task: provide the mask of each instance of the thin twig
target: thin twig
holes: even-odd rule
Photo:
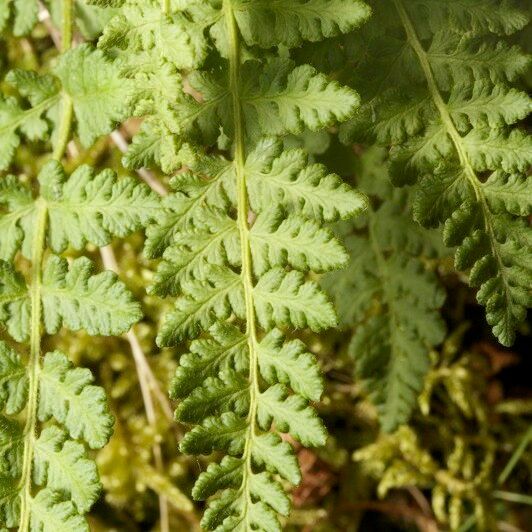
[[[157,418],[152,396],[150,392],[150,380],[152,384],[155,379],[139,341],[138,337],[132,328],[126,335],[134,360],[144,405],[146,416],[149,424],[156,428]],[[119,267],[112,246],[109,245],[104,247],[100,248],[100,254],[105,268],[119,274]],[[169,522],[168,501],[163,495],[159,494],[159,503],[161,526],[161,532],[169,532]],[[164,471],[164,463],[161,448],[159,444],[155,443],[152,448],[154,457],[155,465],[158,471]]]
[[[167,195],[168,192],[165,186],[155,177],[153,173],[148,170],[144,168],[136,169],[136,173],[147,183],[149,187],[160,195],[163,196]],[[118,149],[123,153],[127,152],[128,146],[127,141],[119,130],[115,130],[110,134],[111,139]]]

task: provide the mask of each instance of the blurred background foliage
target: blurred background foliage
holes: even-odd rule
[[[307,335],[305,340],[317,354],[326,377],[326,394],[318,408],[331,434],[327,446],[318,450],[299,449],[304,481],[293,493],[294,510],[285,525],[287,531],[380,531],[497,530],[515,532],[532,530],[532,403],[530,341],[530,323],[525,323],[512,349],[501,348],[491,334],[472,291],[452,267],[452,256],[427,235],[427,244],[420,257],[445,289],[446,298],[442,313],[448,332],[443,344],[431,351],[431,368],[411,421],[389,434],[380,432],[376,408],[369,402],[356,376],[350,344],[353,331],[349,326],[320,335]],[[184,431],[173,419],[173,409],[166,393],[180,354],[174,350],[156,348],[154,340],[164,302],[144,293],[156,265],[142,256],[143,236],[139,234],[113,245],[120,275],[144,306],[145,318],[135,329],[138,346],[149,361],[155,421],[148,420],[131,342],[126,339],[92,338],[82,333],[57,335],[48,347],[64,349],[75,363],[92,369],[100,384],[106,388],[116,420],[115,433],[109,445],[95,455],[105,491],[89,517],[92,531],[160,531],[160,500],[167,502],[169,530],[178,531],[198,530],[202,507],[191,501],[190,492],[194,480],[207,466],[210,458],[179,455],[177,444]],[[386,154],[340,144],[334,130],[285,139],[289,146],[304,146],[317,160],[356,184],[369,179],[375,187],[387,187]],[[52,36],[57,0],[45,2],[52,19],[44,18],[27,37],[3,36],[0,45],[0,79],[13,67],[43,71],[58,53]],[[320,45],[309,45],[297,51],[297,60],[311,62],[340,80],[350,74],[346,54],[350,36]],[[109,138],[100,139],[88,152],[71,145],[68,167],[74,168],[83,162],[124,173],[120,151]],[[95,40],[112,12],[76,2],[78,39]],[[44,144],[35,142],[20,148],[12,172],[34,177],[47,154]],[[530,28],[514,37],[522,45],[531,48]],[[131,120],[120,130],[127,140],[139,125]],[[94,260],[101,261],[99,250],[91,249]],[[1,331],[0,339],[9,341]]]

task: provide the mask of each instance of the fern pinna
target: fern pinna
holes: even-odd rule
[[[98,498],[101,488],[95,462],[89,457],[88,449],[99,449],[109,440],[114,423],[103,389],[92,384],[94,378],[88,369],[76,368],[61,351],[44,352],[45,335],[54,335],[62,328],[73,331],[84,330],[93,335],[120,335],[141,317],[140,305],[113,272],[95,273],[92,262],[83,256],[70,261],[60,255],[69,250],[83,250],[87,244],[105,246],[116,236],[123,237],[145,225],[159,207],[158,200],[148,187],[130,178],[118,179],[110,169],[98,173],[88,166],[79,166],[68,178],[61,164],[75,116],[80,141],[89,144],[99,135],[110,132],[113,123],[124,111],[123,96],[128,87],[113,72],[103,54],[86,45],[70,50],[72,34],[72,2],[64,2],[63,53],[53,70],[45,75],[19,70],[9,73],[6,80],[18,90],[18,94],[0,98],[0,167],[5,170],[15,158],[21,135],[31,140],[47,140],[52,131],[53,158],[44,164],[35,182],[10,175],[0,178],[0,323],[13,341],[0,341],[0,524],[4,529],[80,531],[89,529],[84,516]]]
[[[445,338],[446,326],[439,312],[445,297],[445,292],[434,272],[430,271],[430,258],[438,256],[439,248],[434,231],[424,229],[412,220],[410,194],[394,188],[387,173],[384,149],[372,147],[360,157],[356,174],[358,187],[370,197],[372,205],[364,216],[351,222],[343,222],[338,228],[344,236],[350,259],[348,268],[325,276],[322,282],[337,304],[341,327],[352,328],[353,334],[348,350],[354,361],[356,377],[363,383],[371,400],[378,410],[382,429],[388,432],[407,422],[416,404],[430,366],[430,352]]]
[[[530,137],[514,124],[527,116],[531,108],[529,96],[511,85],[529,64],[529,58],[515,45],[509,44],[504,38],[526,25],[528,17],[514,2],[489,0],[373,0],[374,14],[365,35],[355,35],[349,49],[356,64],[352,83],[360,89],[364,103],[355,116],[341,131],[342,139],[391,145],[391,174],[396,185],[415,184],[414,218],[429,228],[443,223],[443,239],[448,246],[456,246],[455,263],[458,270],[469,270],[470,285],[478,287],[477,300],[486,307],[487,320],[501,343],[510,345],[531,301],[530,230],[526,217],[532,212],[530,180],[527,176],[532,150]]]
[[[280,530],[277,514],[287,515],[290,503],[276,474],[296,485],[301,478],[297,460],[289,443],[278,434],[287,433],[305,445],[324,445],[327,432],[308,402],[320,399],[322,384],[317,362],[301,341],[290,337],[292,329],[310,328],[316,332],[336,324],[335,310],[315,282],[307,278],[309,271],[322,272],[345,265],[347,254],[323,223],[351,216],[364,209],[365,199],[320,164],[312,164],[302,150],[284,150],[281,135],[325,128],[351,117],[360,100],[355,92],[330,80],[308,65],[297,66],[286,54],[263,53],[264,59],[258,59],[257,49],[281,45],[288,48],[352,30],[369,16],[369,8],[359,1],[325,0],[269,2],[233,0],[201,2],[193,0],[178,3],[181,11],[161,13],[155,3],[130,3],[107,27],[98,45],[119,57],[123,76],[135,84],[134,109],[145,121],[124,161],[130,167],[158,163],[167,173],[186,163],[188,170],[171,178],[173,193],[164,200],[166,211],[148,231],[146,251],[151,258],[164,254],[151,291],[162,296],[177,296],[173,310],[167,314],[157,339],[160,346],[172,346],[191,339],[190,351],[181,357],[171,395],[178,400],[177,420],[195,425],[180,443],[185,453],[208,454],[220,450],[227,455],[200,475],[192,492],[201,501],[222,492],[211,500],[202,522],[207,530]],[[187,92],[149,93],[156,75],[178,82],[177,69],[195,69],[186,74]]]

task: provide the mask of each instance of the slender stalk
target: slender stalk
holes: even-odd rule
[[[63,92],[61,103],[61,108],[60,113],[61,115],[56,143],[52,157],[57,160],[61,160],[65,152],[70,136],[73,114],[73,104],[69,95]],[[73,0],[62,0],[61,6],[62,10],[61,41],[61,52],[65,53],[71,49],[73,38]]]
[[[249,426],[243,455],[243,459],[246,465],[240,490],[246,498],[244,520],[248,520],[248,510],[252,503],[248,483],[252,473],[251,462],[252,445],[256,430],[257,405],[260,392],[258,380],[257,337],[255,313],[253,301],[253,279],[248,217],[249,213],[249,203],[246,183],[245,166],[245,142],[241,100],[239,92],[240,70],[241,65],[239,32],[233,12],[231,0],[224,0],[223,8],[229,36],[230,90],[232,98],[235,145],[234,164],[237,183],[237,222],[241,245],[241,277],[244,291],[246,312],[246,333],[249,355],[250,406],[248,416],[248,422]]]
[[[170,12],[170,0],[161,0],[161,9],[164,14],[169,14]]]
[[[497,483],[498,485],[502,485],[507,479],[515,467],[528,446],[532,440],[532,424],[525,434],[519,445],[515,450],[510,459],[498,478]]]
[[[136,169],[136,172],[146,183],[151,189],[163,197],[169,193],[163,183],[161,183],[153,173],[144,168]],[[128,143],[121,132],[118,130],[114,130],[110,136],[112,141],[119,150],[124,154],[128,148]]]
[[[41,300],[42,266],[46,240],[47,212],[46,202],[37,199],[37,208],[34,240],[32,244],[32,262],[31,283],[29,288],[31,305],[30,350],[28,364],[28,400],[24,433],[24,447],[21,478],[19,483],[21,502],[19,532],[28,532],[30,522],[30,505],[32,493],[32,470],[36,435],[38,396],[38,389],[40,369],[41,335],[42,337]]]
[[[509,492],[500,490],[496,490],[491,493],[495,498],[509,502],[513,502],[521,504],[532,505],[532,496],[524,494],[518,493]]]
[[[73,0],[62,0],[62,20],[61,33],[62,37],[61,44],[61,52],[64,53],[68,51],[71,47],[73,38]]]

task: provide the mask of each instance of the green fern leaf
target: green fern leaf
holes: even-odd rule
[[[186,174],[174,177],[171,184],[176,193],[163,200],[163,205],[166,209],[158,218],[157,223],[148,227],[145,252],[148,257],[153,258],[161,256],[166,248],[173,244],[179,231],[188,230],[204,217],[203,208],[205,204],[211,207],[224,210],[229,205],[228,196],[230,189],[229,181],[233,175],[231,167],[226,160],[220,157],[208,157],[199,155],[187,163],[198,173],[194,175]],[[207,180],[199,176],[208,176]]]
[[[27,99],[31,107],[26,110],[14,96],[0,96],[0,169],[4,170],[8,167],[12,160],[16,149],[20,143],[21,135],[31,141],[47,139],[50,128],[50,123],[47,115],[59,100],[59,83],[50,75],[40,76],[33,72],[27,72],[15,69],[6,76],[6,81],[17,89],[22,99]]]
[[[514,123],[526,117],[532,109],[532,100],[524,93],[503,85],[493,85],[478,82],[474,84],[472,88],[465,86],[459,87],[452,91],[448,103],[449,109],[458,129],[462,131],[468,131],[470,126],[477,127],[489,127],[495,129]]]
[[[40,204],[45,203],[47,211],[48,242],[53,251],[62,252],[69,246],[80,250],[88,243],[103,246],[108,244],[113,236],[124,237],[147,224],[150,220],[154,219],[159,206],[158,198],[146,185],[129,178],[117,179],[112,171],[104,171],[96,175],[89,166],[81,166],[67,179],[61,165],[55,161],[49,161],[42,169],[38,177],[41,189]],[[32,197],[28,188],[24,186],[13,176],[8,176],[0,187],[0,205],[4,204],[7,208],[5,214],[0,211],[0,228],[5,231],[6,236],[0,245],[0,258],[11,259],[19,248],[29,258],[33,241],[34,219],[37,203]]]
[[[509,81],[513,81],[526,70],[530,60],[517,46],[510,46],[504,41],[494,41],[484,38],[457,35],[453,36],[444,31],[436,33],[427,54],[436,79],[439,85],[447,91],[455,84],[463,84],[465,79],[470,82],[477,80],[488,79],[492,82],[505,83]]]
[[[281,530],[277,514],[287,515],[290,503],[274,474],[296,483],[302,478],[291,444],[282,441],[277,431],[285,431],[305,444],[322,445],[326,439],[325,429],[308,401],[319,398],[323,389],[316,361],[300,341],[286,341],[276,326],[286,329],[309,328],[318,331],[336,324],[334,309],[323,292],[307,277],[310,269],[320,272],[343,266],[346,253],[323,223],[359,214],[366,205],[365,198],[319,164],[312,164],[303,150],[286,150],[281,139],[263,137],[322,130],[352,116],[359,103],[358,94],[321,74],[309,65],[299,65],[273,49],[262,59],[255,45],[270,47],[270,42],[290,44],[344,33],[359,25],[371,10],[359,1],[323,0],[276,2],[206,2],[183,0],[173,8],[190,21],[190,32],[201,26],[210,48],[203,69],[187,73],[182,93],[171,99],[161,94],[160,105],[149,94],[153,73],[147,66],[141,79],[131,70],[122,75],[135,77],[140,91],[134,113],[147,119],[131,154],[132,164],[153,163],[163,166],[162,150],[166,149],[164,167],[176,169],[183,161],[188,169],[171,180],[173,191],[164,202],[164,210],[148,231],[146,255],[163,258],[150,292],[163,296],[178,296],[173,309],[164,317],[157,344],[168,347],[191,339],[190,350],[181,357],[170,395],[179,401],[176,417],[195,424],[180,443],[182,452],[205,455],[217,451],[230,455],[199,476],[193,496],[202,500],[221,493],[209,501],[202,522],[203,528],[222,531]],[[127,65],[144,64],[146,43],[142,37],[133,45],[143,50],[135,56],[125,48]],[[222,152],[223,156],[204,155]]]
[[[303,41],[318,41],[344,33],[347,33],[365,22],[371,12],[370,8],[362,2],[345,0],[292,0],[272,2],[243,0],[239,1],[235,16],[244,41],[249,45],[255,44],[267,48],[283,44],[291,48],[301,45]]]
[[[271,433],[265,433],[253,439],[252,453],[253,459],[259,466],[264,465],[269,472],[277,473],[295,485],[299,484],[301,479],[301,475],[297,461],[289,444],[281,439],[277,434]],[[320,431],[317,428],[316,432]]]
[[[289,384],[294,391],[309,400],[318,401],[323,393],[323,384],[315,357],[308,352],[304,343],[298,340],[294,340],[284,343],[284,336],[278,329],[272,329],[261,342],[258,349],[259,368],[262,375],[269,384],[280,382],[284,384]]]
[[[493,212],[497,213],[506,211],[517,216],[526,216],[532,213],[532,180],[518,174],[512,174],[508,175],[503,172],[494,172],[485,182],[483,185],[484,192]]]
[[[72,99],[75,114],[77,121],[78,134],[83,145],[88,147],[100,136],[111,132],[117,123],[129,116],[129,103],[132,91],[132,84],[127,80],[121,78],[112,64],[105,57],[101,51],[92,49],[90,45],[83,44],[62,55],[54,71],[61,81],[63,89]]]
[[[114,273],[108,272],[92,275],[94,267],[90,260],[84,257],[74,260],[70,267],[65,259],[52,255],[46,263],[43,274],[42,297],[44,323],[48,334],[54,334],[63,325],[74,331],[85,329],[90,335],[117,335],[125,332],[142,317],[140,306],[134,299],[123,283],[119,281]]]
[[[24,426],[18,421],[0,415],[0,455],[1,465],[0,470],[2,475],[7,475],[14,478],[20,471],[22,463],[24,444]]]
[[[337,319],[333,307],[314,282],[305,282],[303,274],[296,271],[287,272],[280,268],[274,268],[261,277],[254,289],[255,307],[258,321],[264,329],[269,329],[274,326],[290,326],[296,328],[303,328],[308,327],[314,331],[319,331],[336,325]]]
[[[189,423],[197,423],[210,416],[219,414],[229,410],[239,415],[243,415],[249,410],[249,383],[240,373],[229,370],[220,374],[220,378],[215,378],[211,377],[205,380],[202,387],[195,390],[185,399],[181,402],[176,410],[176,419]]]
[[[507,135],[498,130],[474,129],[463,138],[463,145],[474,169],[478,171],[495,170],[500,168],[507,173],[515,172],[524,172],[529,168],[532,161],[532,138],[516,128]]]
[[[47,489],[40,491],[31,501],[30,511],[31,513],[31,526],[32,530],[40,530],[43,532],[51,532],[59,530],[67,532],[88,532],[89,530],[87,523],[84,518],[77,513],[73,504],[69,501],[63,501],[60,494]]]
[[[375,203],[380,204],[377,210],[368,212],[366,223],[345,229],[353,232],[346,240],[351,257],[349,270],[325,276],[323,284],[335,298],[344,327],[352,327],[354,331],[348,352],[354,358],[356,375],[362,381],[371,400],[377,407],[382,427],[385,431],[392,431],[409,419],[423,385],[425,376],[430,366],[430,347],[438,345],[445,337],[445,325],[438,312],[444,300],[444,293],[434,274],[425,270],[420,253],[433,254],[431,234],[413,223],[410,217],[408,196],[392,189],[389,184],[376,191],[374,181],[377,174],[382,183],[386,183],[386,175],[380,175],[384,166],[383,153],[378,150],[369,150],[364,154],[359,172],[359,184],[362,189],[375,196]]]
[[[250,201],[251,207],[258,212],[271,208],[271,204],[279,204],[288,209],[314,219],[330,221],[349,218],[362,212],[367,205],[364,196],[355,191],[334,174],[327,174],[324,167],[318,164],[308,165],[307,155],[301,150],[291,150],[283,152],[281,143],[270,138],[258,143],[256,150],[250,154],[246,162],[246,171],[248,176]]]
[[[190,344],[190,353],[185,354],[180,360],[180,364],[172,382],[171,394],[175,398],[187,397],[195,388],[201,385],[204,379],[210,377],[218,375],[223,368],[235,367],[240,370],[245,370],[247,366],[247,358],[246,339],[239,329],[229,324],[215,323],[209,331],[211,338],[196,340]]]
[[[250,243],[253,256],[255,273],[259,276],[275,266],[284,266],[288,264],[294,268],[303,271],[310,269],[321,272],[339,268],[345,265],[347,258],[345,251],[338,241],[325,229],[320,228],[318,224],[295,215],[286,217],[282,211],[278,210],[265,211],[258,216],[250,232]]]
[[[244,434],[246,427],[246,423],[244,419],[240,418],[234,414],[229,412],[223,414],[219,417],[212,417],[206,418],[202,424],[195,427],[185,435],[180,444],[180,449],[184,452],[191,454],[209,454],[214,450],[221,450],[225,451],[229,454],[236,454],[242,452],[244,443]]]
[[[72,438],[83,438],[92,449],[101,448],[108,440],[112,432],[114,420],[108,408],[104,390],[97,386],[92,385],[93,377],[88,369],[74,368],[65,355],[57,351],[45,355],[42,371],[40,375],[40,395],[38,415],[41,421],[45,421],[53,416],[57,421],[65,426]]]
[[[28,387],[27,373],[18,354],[4,343],[0,341],[0,407],[9,415],[17,414],[24,408],[27,399]]]
[[[5,326],[9,334],[16,340],[20,342],[26,339],[29,331],[30,315],[30,303],[25,282],[21,275],[15,271],[12,265],[0,260],[0,323]]]
[[[16,480],[9,476],[0,476],[0,518],[2,523],[7,527],[13,527],[17,526],[20,512],[20,501],[16,489]]]
[[[189,69],[197,66],[204,60],[207,45],[202,33],[202,28],[192,24],[179,13],[168,15],[163,14],[159,6],[145,5],[131,5],[122,9],[119,14],[110,21],[99,40],[98,46],[104,50],[108,50],[113,48],[126,49],[132,51],[151,50],[157,59],[170,62],[177,68]]]
[[[48,489],[58,492],[66,493],[76,506],[79,513],[86,513],[97,499],[101,488],[95,463],[87,458],[87,454],[83,445],[67,439],[67,434],[58,427],[51,426],[44,429],[35,443],[34,459],[35,463],[34,470],[34,478],[37,485],[46,485]]]
[[[335,122],[344,120],[350,117],[360,102],[358,95],[315,71],[313,67],[307,65],[295,67],[293,61],[283,60],[273,60],[265,65],[251,64],[244,70],[243,75],[248,81],[243,90],[242,97],[247,126],[251,136],[268,135],[281,135],[287,133],[301,133],[305,127],[313,131],[327,127]],[[253,128],[259,128],[256,133]]]
[[[268,429],[273,421],[280,432],[289,432],[305,446],[320,446],[325,444],[327,433],[321,421],[314,410],[308,407],[306,401],[298,395],[288,395],[288,390],[282,384],[276,384],[262,393],[259,400],[258,415],[258,421],[264,430]]]
[[[158,197],[146,185],[131,178],[117,179],[113,171],[105,170],[96,175],[91,167],[84,165],[77,168],[67,180],[59,164],[52,162],[43,168],[39,176],[43,199],[48,201],[50,245],[55,252],[61,252],[69,245],[80,250],[89,242],[98,246],[107,245],[113,236],[124,237],[141,228],[154,218],[159,207]]]
[[[242,460],[229,456],[225,456],[222,460],[220,464],[214,463],[209,464],[208,468],[198,478],[194,486],[192,494],[195,500],[205,500],[216,493],[219,489],[232,488],[237,488],[241,482],[243,473],[242,468],[243,465]]]
[[[205,269],[207,264],[224,265],[227,260],[230,264],[238,265],[240,261],[240,243],[236,224],[234,220],[221,212],[213,210],[214,211],[205,211],[205,219],[197,218],[194,228],[176,234],[174,238],[179,243],[167,248],[164,254],[164,259],[159,266],[150,293],[178,295],[183,282],[190,279],[198,279],[205,278],[206,274]]]
[[[527,189],[526,174],[530,166],[531,140],[515,123],[525,118],[531,108],[528,96],[508,85],[524,72],[531,59],[518,48],[493,35],[510,34],[524,26],[528,16],[509,2],[457,2],[385,0],[379,5],[380,15],[387,17],[386,29],[377,23],[370,27],[364,43],[364,57],[361,61],[366,75],[375,57],[384,54],[382,75],[365,82],[363,94],[369,102],[364,109],[343,132],[343,139],[393,143],[391,169],[395,185],[415,184],[417,192],[413,210],[415,219],[427,226],[444,225],[445,240],[459,246],[455,259],[457,269],[469,269],[470,284],[478,288],[477,299],[486,306],[487,319],[501,342],[506,345],[512,344],[517,326],[525,316],[529,298],[526,294],[532,278],[524,256],[530,252],[530,242],[504,227],[516,224],[515,216],[527,216],[528,202],[522,197]],[[392,89],[381,97],[382,81],[391,80]],[[393,40],[394,52],[386,50]],[[494,175],[486,182],[484,172]],[[461,216],[468,210],[475,216]],[[382,101],[385,105],[384,113],[379,108]],[[448,28],[461,28],[453,33]]]
[[[528,18],[524,10],[520,9],[513,3],[508,1],[486,0],[482,2],[466,1],[458,1],[442,2],[438,0],[412,0],[412,11],[416,14],[415,21],[421,24],[428,24],[432,30],[438,30],[443,25],[461,31],[471,31],[475,33],[482,33],[511,34],[525,26],[528,22]]]
[[[211,266],[209,268],[208,281],[192,281],[183,286],[185,296],[178,299],[172,312],[168,315],[160,330],[157,341],[160,346],[172,345],[182,340],[193,338],[202,330],[208,329],[216,319],[227,319],[233,311],[239,316],[243,316],[244,301],[240,277],[227,268]]]

